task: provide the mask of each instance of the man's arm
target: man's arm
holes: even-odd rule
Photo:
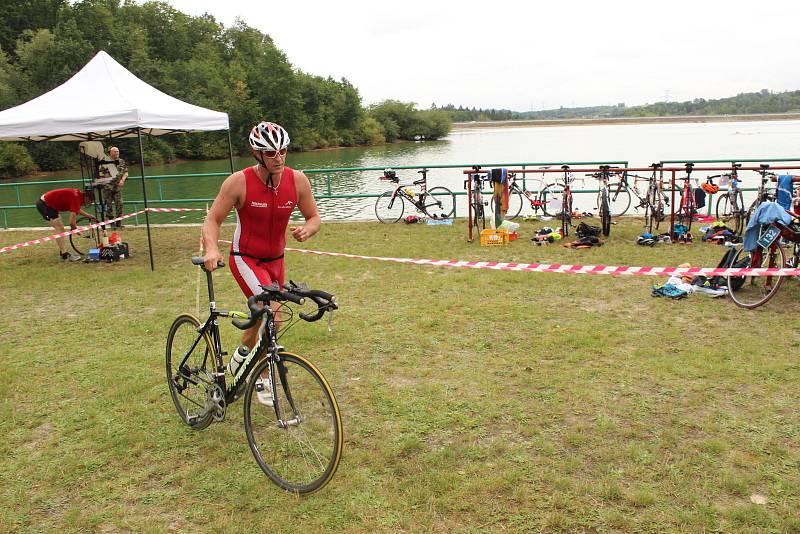
[[[222,257],[219,251],[218,242],[221,225],[234,206],[240,205],[240,200],[244,193],[244,176],[243,172],[237,172],[227,178],[223,183],[218,194],[213,203],[202,226],[202,234],[205,250],[204,263],[207,270],[212,271],[216,269]]]
[[[309,180],[303,172],[299,171],[295,171],[295,182],[298,198],[298,207],[305,219],[305,224],[302,226],[294,226],[290,228],[293,238],[300,242],[305,241],[314,235],[319,231],[321,224],[321,219],[319,215]]]
[[[94,221],[97,222],[97,220],[95,216],[91,214],[88,213],[82,209],[79,209],[79,213],[84,216],[89,218],[89,219]],[[77,215],[73,212],[71,215],[71,220]]]

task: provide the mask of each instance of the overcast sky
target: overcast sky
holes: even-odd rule
[[[177,9],[192,16],[209,13],[228,27],[238,17],[271,37],[296,68],[315,75],[346,78],[359,90],[365,105],[388,99],[414,102],[425,109],[432,103],[523,111],[549,108],[614,104],[634,105],[654,102],[724,97],[766,88],[773,91],[800,90],[800,0],[741,1],[695,0],[518,1],[492,0],[481,2],[470,0],[339,1],[295,0],[168,0]]]

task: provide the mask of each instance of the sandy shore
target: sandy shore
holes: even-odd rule
[[[698,116],[635,117],[611,118],[581,119],[519,120],[453,123],[453,130],[476,128],[516,127],[541,126],[566,126],[589,125],[631,124],[674,123],[738,122],[747,121],[800,120],[800,113],[786,113],[784,114],[758,114],[736,115]]]

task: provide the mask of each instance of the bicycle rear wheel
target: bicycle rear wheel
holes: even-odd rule
[[[402,217],[404,210],[404,202],[403,198],[399,193],[395,196],[394,191],[386,191],[376,199],[375,208],[376,215],[379,221],[383,223],[396,223]]]
[[[207,365],[213,365],[214,355],[212,342],[207,333],[198,334],[199,320],[190,314],[182,314],[175,319],[169,330],[166,346],[166,375],[169,388],[176,409],[186,425],[195,430],[201,430],[209,426],[212,421],[212,413],[206,409],[206,401],[208,397],[208,388],[211,378],[207,371]]]
[[[424,198],[423,210],[426,215],[433,218],[440,218],[447,219],[453,216],[455,209],[455,196],[450,190],[444,187],[438,186],[428,190]]]
[[[343,445],[343,432],[340,411],[332,391],[325,378],[313,364],[301,356],[282,352],[273,367],[273,407],[259,403],[257,392],[258,382],[255,378],[270,370],[271,360],[265,359],[256,367],[248,384],[244,399],[244,417],[247,439],[256,461],[267,476],[282,489],[297,494],[310,494],[324,487],[333,477],[340,461]]]
[[[68,235],[71,247],[80,255],[86,255],[89,249],[97,246],[97,241],[95,236],[99,229],[87,229],[77,233]],[[79,227],[87,226],[93,223],[88,217],[82,217],[76,220],[76,225]]]
[[[784,277],[765,276],[727,276],[727,284],[730,297],[740,307],[752,309],[764,304],[775,294],[782,284]],[[730,265],[739,267],[744,266],[756,268],[782,268],[785,264],[785,253],[780,243],[774,243],[768,251],[760,247],[750,253],[741,248]]]

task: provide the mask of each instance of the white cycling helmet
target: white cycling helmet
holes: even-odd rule
[[[261,151],[273,150],[278,151],[287,147],[290,143],[290,138],[287,131],[280,125],[270,122],[262,121],[252,128],[249,138],[250,145],[254,150]]]

